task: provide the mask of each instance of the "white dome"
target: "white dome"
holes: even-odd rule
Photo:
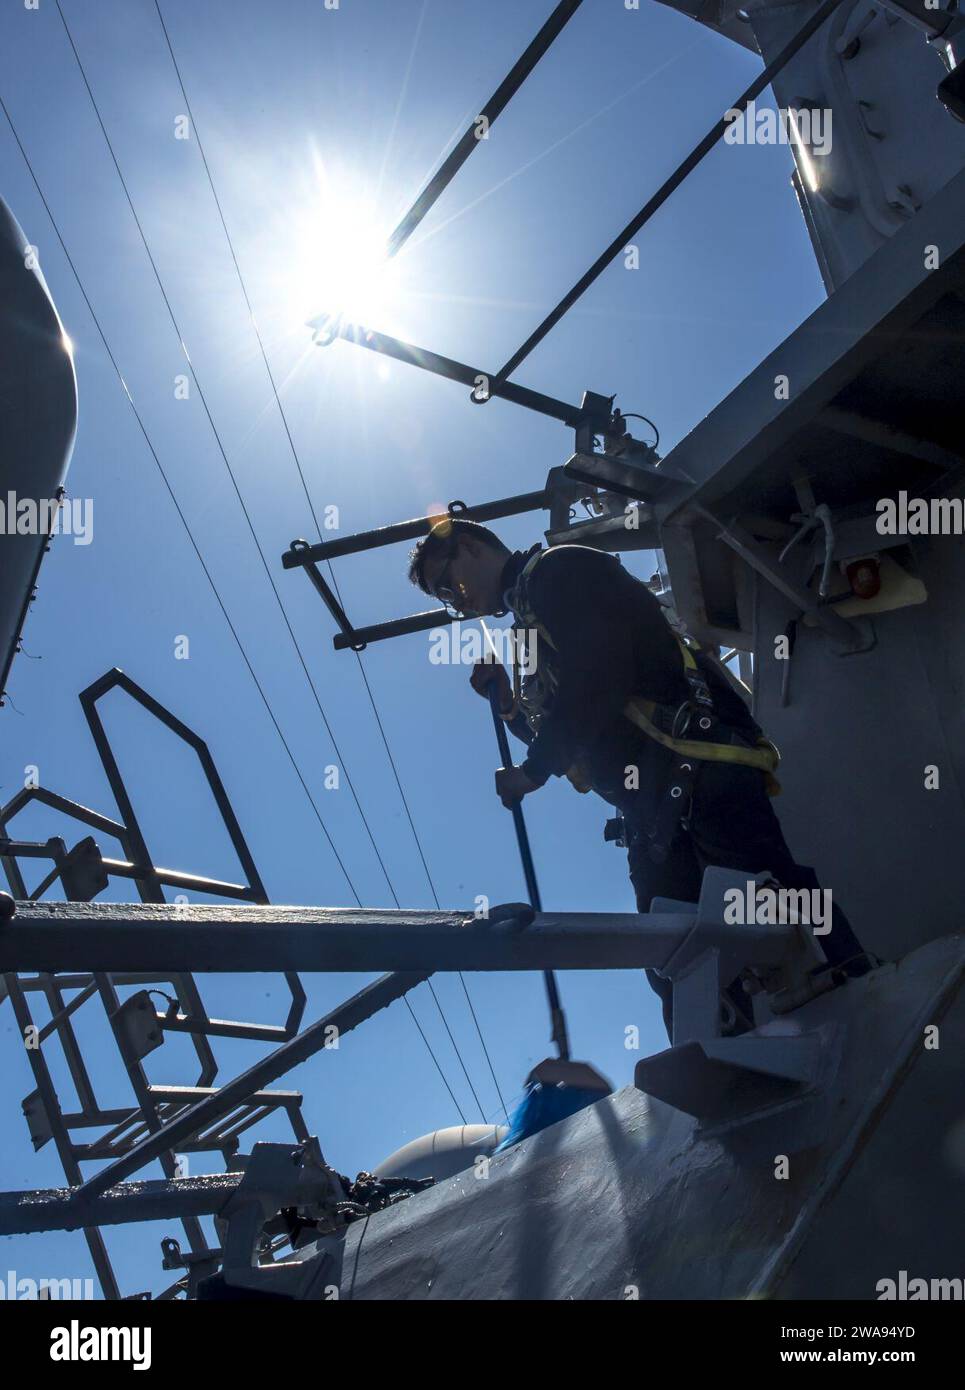
[[[432,1132],[406,1144],[384,1160],[373,1170],[376,1176],[388,1177],[435,1178],[438,1182],[470,1167],[477,1155],[490,1155],[507,1132],[506,1127],[477,1124],[451,1127]]]

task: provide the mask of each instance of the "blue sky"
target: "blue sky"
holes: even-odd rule
[[[553,9],[546,0],[344,0],[332,11],[318,1],[162,0],[163,13],[316,511],[335,505],[345,534],[411,517],[456,497],[475,502],[537,488],[572,449],[565,427],[499,400],[477,408],[464,388],[346,344],[314,348],[303,320],[317,305],[315,239],[387,233]],[[32,242],[74,347],[81,408],[68,494],[94,500],[94,543],[59,538],[48,555],[0,718],[0,800],[11,798],[34,763],[45,786],[110,815],[115,812],[76,694],[113,665],[123,669],[207,740],[273,902],[355,903],[240,656],[104,350],[6,122],[0,120],[0,190]],[[369,325],[491,371],[501,365],[760,69],[755,57],[658,4],[587,0],[392,266],[392,287]],[[199,155],[197,140],[174,138],[183,101],[152,0],[62,0],[64,11],[209,409],[399,902],[431,908],[431,893],[353,655],[332,651],[330,618],[303,575],[281,571],[280,554],[313,525]],[[393,899],[347,785],[325,790],[324,767],[337,762],[192,380],[187,400],[175,397],[176,377],[189,372],[54,2],[0,4],[0,90],[174,491],[362,903],[390,907]],[[640,269],[615,263],[515,375],[515,380],[574,403],[590,388],[655,419],[666,452],[824,297],[792,191],[787,148],[719,146],[639,236]],[[427,633],[373,646],[362,656],[442,906],[518,900],[524,890],[509,816],[494,797],[495,745],[487,708],[468,688],[468,667],[432,665]],[[277,1084],[304,1091],[306,1121],[333,1165],[354,1175],[415,1136],[460,1118],[403,1004],[395,1005]],[[101,708],[156,863],[233,880],[239,872],[191,756],[116,693]],[[624,852],[602,842],[606,806],[557,781],[524,803],[546,908],[632,911]],[[626,1085],[638,1058],[665,1045],[657,1000],[640,974],[595,971],[560,978],[574,1053]],[[507,1102],[550,1047],[541,978],[533,974],[465,977]],[[0,1007],[3,1190],[62,1183],[52,1144],[34,1156],[19,1106],[33,1084],[8,1005]],[[402,545],[335,562],[348,612],[360,625],[419,609]],[[200,982],[212,1015],[281,1023],[287,1004],[281,977],[220,976]],[[82,1277],[92,1271],[79,1234],[0,1242],[0,1265],[23,1276]],[[487,1119],[502,1113],[458,979],[439,975],[433,982]],[[165,1287],[157,1243],[174,1225],[107,1232],[123,1290]],[[423,986],[410,998],[468,1121],[481,1117],[430,994]],[[129,1099],[98,1005],[80,1029],[105,1107]],[[173,1037],[147,1060],[152,1081],[187,1084],[195,1080],[183,1039]],[[309,1022],[372,977],[306,976]],[[81,838],[58,816],[37,808],[16,821],[18,836]],[[263,1053],[258,1044],[217,1042],[224,1080]],[[496,528],[515,547],[540,539],[545,519],[531,514]],[[51,1055],[63,1103],[73,1108],[68,1078]],[[628,1025],[640,1027],[640,1052],[623,1047]],[[174,657],[180,635],[190,638],[189,660]],[[625,560],[648,576],[652,555]],[[283,1138],[281,1120],[256,1133]]]

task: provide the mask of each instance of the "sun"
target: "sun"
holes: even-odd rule
[[[400,265],[385,255],[391,228],[384,225],[371,198],[353,188],[348,180],[337,180],[317,166],[314,192],[289,218],[280,268],[287,314],[302,326],[309,324],[324,336],[325,328],[341,323],[358,324],[382,330],[396,314],[401,296]]]

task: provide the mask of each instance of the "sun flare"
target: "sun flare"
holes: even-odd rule
[[[398,263],[385,255],[389,233],[370,200],[320,174],[317,194],[292,216],[283,262],[284,297],[293,320],[323,330],[326,322],[342,321],[380,329],[398,308],[400,279]]]

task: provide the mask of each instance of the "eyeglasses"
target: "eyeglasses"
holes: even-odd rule
[[[449,572],[456,557],[456,551],[454,548],[439,575],[439,580],[434,587],[433,595],[446,606],[453,609],[457,614],[460,610],[461,595],[453,587]]]

